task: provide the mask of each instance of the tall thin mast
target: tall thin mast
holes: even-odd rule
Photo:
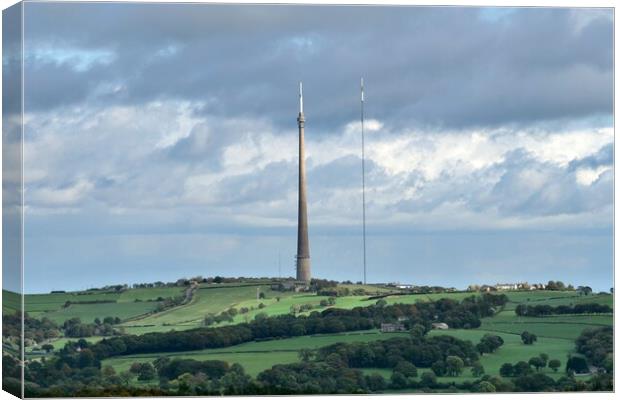
[[[364,284],[368,283],[367,282],[366,259],[366,221],[365,217],[366,213],[365,200],[365,156],[364,133],[364,82],[362,77],[361,79],[361,127],[362,149],[362,183],[363,227],[363,272]]]
[[[305,150],[304,137],[305,117],[303,111],[303,98],[302,85],[300,81],[299,88],[299,114],[297,119],[299,132],[299,174],[298,217],[298,236],[296,262],[296,277],[297,281],[302,281],[309,285],[311,279],[310,262],[310,255],[308,235],[307,207],[306,190]]]

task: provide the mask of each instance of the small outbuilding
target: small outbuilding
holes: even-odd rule
[[[450,328],[449,327],[446,323],[440,322],[436,323],[432,323],[432,329],[446,330]]]
[[[406,331],[404,324],[400,323],[382,323],[381,326],[381,332],[384,333],[398,332],[402,332]]]

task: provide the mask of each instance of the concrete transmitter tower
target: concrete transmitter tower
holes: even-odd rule
[[[311,277],[311,270],[308,234],[307,211],[306,188],[305,156],[304,133],[305,118],[303,111],[303,99],[302,84],[300,81],[299,88],[299,114],[297,119],[299,132],[299,166],[298,225],[298,234],[296,264],[296,277],[297,281],[303,281],[309,284]]]

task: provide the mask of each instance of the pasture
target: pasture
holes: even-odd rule
[[[127,370],[135,362],[151,362],[160,357],[164,356],[172,358],[189,358],[197,360],[222,360],[231,363],[240,363],[250,375],[255,376],[260,372],[277,364],[290,363],[299,361],[298,351],[302,349],[314,349],[336,343],[341,342],[349,343],[354,342],[366,342],[398,336],[409,335],[405,333],[384,334],[376,330],[338,334],[304,336],[284,339],[253,342],[246,343],[221,349],[212,349],[196,351],[167,353],[157,353],[115,357],[103,361],[103,365],[110,365],[118,371]]]
[[[258,309],[259,303],[272,304],[276,302],[276,293],[281,296],[287,296],[277,292],[273,292],[268,285],[251,285],[228,286],[220,285],[201,285],[194,293],[192,300],[187,304],[165,310],[159,313],[136,319],[123,324],[127,332],[132,333],[144,332],[144,328],[155,328],[150,331],[157,331],[189,329],[201,326],[206,315],[210,313],[218,314],[232,307],[246,306]],[[264,294],[268,298],[257,300],[257,291]]]
[[[557,359],[564,363],[568,354],[574,350],[574,340],[543,337],[539,337],[537,341],[532,345],[527,345],[523,344],[520,337],[520,332],[517,334],[489,331],[481,329],[474,330],[454,330],[447,332],[448,335],[456,337],[463,340],[469,340],[474,344],[478,343],[480,339],[484,334],[489,333],[501,336],[505,343],[494,353],[483,355],[480,360],[487,374],[499,376],[499,370],[502,364],[509,362],[513,364],[519,361],[527,361],[531,358],[537,356],[541,353],[548,354],[550,359]],[[473,378],[471,371],[466,370],[460,378],[467,377]],[[431,336],[443,334],[441,331],[433,331],[429,333]],[[546,373],[556,378],[550,370],[545,370]],[[563,372],[559,370],[557,378]]]
[[[154,313],[158,305],[157,300],[184,295],[186,287],[164,287],[128,289],[120,292],[92,290],[80,292],[75,292],[40,294],[26,294],[25,299],[25,309],[31,317],[46,317],[58,323],[62,323],[67,319],[78,317],[84,322],[91,322],[96,318],[102,318],[107,316],[118,317],[123,320],[122,326],[127,334],[137,334],[188,329],[202,326],[204,318],[207,314],[218,314],[232,307],[239,309],[243,307],[248,309],[248,313],[236,315],[232,323],[239,323],[253,319],[259,313],[265,313],[270,316],[289,313],[294,306],[310,305],[314,308],[304,313],[323,310],[319,303],[329,297],[315,294],[273,291],[270,282],[256,282],[240,283],[202,284],[195,290],[191,302]],[[439,294],[412,294],[388,296],[383,299],[389,304],[400,303],[408,304],[423,301],[431,301],[443,298],[461,299],[472,294],[464,292]],[[342,308],[366,307],[377,300],[368,300],[368,296],[347,296],[337,298],[335,307]],[[361,285],[349,284],[344,286],[350,290],[361,289],[378,294],[395,293],[397,289],[376,285]],[[4,304],[5,310],[13,310],[19,308],[19,294],[3,291]],[[257,289],[264,297],[257,299]]]
[[[540,370],[556,380],[565,374],[563,370],[567,355],[574,351],[574,341],[567,339],[539,338],[534,345],[523,345],[519,335],[515,334],[486,331],[482,329],[472,330],[453,330],[445,332],[439,331],[433,331],[428,334],[434,336],[446,334],[464,340],[469,340],[474,344],[478,342],[483,335],[487,333],[499,335],[504,340],[504,344],[493,354],[484,354],[479,360],[485,369],[485,373],[494,376],[498,376],[501,365],[508,362],[513,364],[519,361],[526,361],[542,353],[548,354],[549,359],[558,359],[563,363],[558,371],[554,372],[548,367]],[[462,382],[476,379],[471,372],[470,368],[465,367],[461,375],[457,377],[438,377],[439,382]],[[363,369],[366,374],[378,373],[388,380],[392,373],[391,369],[367,368]],[[418,368],[418,376],[430,369]]]
[[[24,299],[25,310],[30,316],[40,318],[45,317],[61,324],[66,320],[76,317],[80,318],[83,322],[93,322],[95,318],[118,317],[122,320],[134,318],[153,312],[159,304],[158,299],[183,295],[184,289],[177,287],[164,287],[160,288],[149,288],[129,289],[121,292],[92,290],[81,292],[75,292],[40,294],[27,294]],[[4,304],[9,307],[15,307],[15,301],[19,301],[19,294],[3,291]]]
[[[97,317],[119,317],[123,321],[119,326],[128,334],[138,334],[195,328],[201,326],[207,313],[218,314],[233,307],[249,309],[246,313],[236,315],[232,322],[225,322],[214,326],[239,323],[252,320],[260,312],[270,316],[290,313],[293,307],[310,304],[313,308],[305,313],[324,310],[320,303],[328,297],[310,293],[282,292],[272,290],[269,283],[254,282],[245,284],[202,284],[195,289],[190,302],[155,313],[159,299],[184,295],[186,288],[174,287],[131,289],[120,292],[63,293],[26,296],[26,310],[35,317],[47,317],[58,323],[77,316],[84,322],[91,322]],[[485,333],[497,334],[504,339],[504,345],[494,353],[481,356],[481,362],[487,374],[498,375],[501,364],[527,360],[544,352],[552,359],[559,359],[563,365],[556,374],[546,368],[544,372],[557,379],[561,376],[567,356],[574,350],[574,341],[584,329],[613,325],[613,315],[556,315],[544,317],[518,317],[513,310],[519,304],[571,305],[592,302],[613,305],[613,295],[580,296],[574,291],[525,291],[521,292],[504,292],[510,301],[492,317],[483,319],[480,329],[432,331],[428,335],[450,335],[476,344]],[[104,360],[103,364],[112,366],[119,372],[126,370],[135,362],[152,361],[161,356],[202,360],[221,360],[242,365],[249,374],[256,376],[259,372],[277,364],[297,362],[299,349],[313,349],[339,342],[374,341],[409,333],[383,334],[376,330],[339,334],[305,336],[285,339],[251,342],[225,348],[186,352],[146,354],[116,357]],[[475,294],[467,292],[436,294],[404,294],[385,297],[387,304],[400,303],[410,304],[448,298],[459,300]],[[336,308],[366,307],[377,302],[365,296],[336,297]],[[4,311],[19,307],[19,295],[3,291]],[[531,345],[524,345],[519,336],[524,330],[538,335],[538,341]],[[475,379],[467,367],[459,377],[441,377],[440,381],[461,381]],[[367,373],[379,373],[389,378],[391,370],[367,369]],[[64,345],[68,339],[62,337],[52,342],[56,350]],[[368,286],[363,288],[369,292],[373,289],[380,293],[386,293],[386,288]],[[111,302],[83,304],[89,301],[107,301]],[[361,286],[345,285],[351,290]],[[101,338],[88,338],[87,341],[96,341]]]
[[[568,355],[574,351],[574,341],[584,329],[613,324],[613,317],[609,315],[563,315],[538,318],[517,316],[513,311],[517,304],[573,304],[589,302],[600,302],[604,304],[612,304],[612,296],[579,296],[572,292],[532,291],[534,292],[505,292],[509,299],[505,308],[493,317],[483,319],[479,329],[463,330],[431,331],[429,335],[450,335],[476,344],[484,334],[489,333],[501,336],[505,343],[496,353],[483,355],[480,360],[485,369],[486,373],[497,376],[502,363],[524,361],[543,353],[548,354],[551,359],[557,359],[564,363]],[[376,331],[338,335],[322,335],[258,342],[252,342],[223,349],[207,350],[196,352],[143,355],[134,357],[116,357],[105,362],[121,370],[128,368],[132,362],[152,360],[161,355],[206,360],[220,359],[230,363],[239,362],[252,376],[276,364],[294,362],[298,360],[297,353],[301,348],[316,348],[338,342],[347,342],[377,340],[393,337],[394,334],[382,334]],[[323,297],[305,294],[293,294],[286,297],[281,297],[279,302],[269,297],[261,301],[267,306],[261,310],[255,309],[246,315],[251,318],[258,312],[265,312],[270,315],[288,313],[292,304],[318,304]],[[472,294],[464,292],[424,295],[408,295],[390,296],[384,299],[389,303],[412,303],[447,298],[459,300]],[[335,307],[350,308],[369,305],[375,302],[367,300],[365,296],[348,296],[336,299]],[[442,377],[438,380],[445,382],[457,382],[475,379],[467,367],[459,377]],[[538,336],[537,342],[532,345],[523,344],[519,335],[525,330],[534,333]],[[557,380],[563,373],[563,365],[557,373],[545,368],[544,372]],[[377,372],[387,378],[391,375],[391,370],[367,369],[367,373]],[[250,306],[257,301],[253,299],[238,303],[237,306]],[[243,316],[239,315],[235,318],[235,323],[242,321]]]
[[[166,298],[184,295],[184,288],[176,287],[157,287],[155,288],[139,288],[123,291],[119,296],[117,300],[119,303],[141,301],[155,301],[160,298]]]
[[[21,295],[18,293],[6,290],[2,290],[2,310],[3,314],[13,314],[21,309]]]
[[[131,303],[106,303],[84,304],[73,304],[68,307],[45,313],[43,316],[48,318],[53,321],[60,324],[69,319],[77,317],[83,322],[92,323],[95,318],[102,319],[106,317],[117,317],[122,320],[142,315],[154,311],[157,307],[157,302],[133,302]]]
[[[72,292],[68,293],[34,294],[27,294],[24,299],[25,311],[32,316],[39,316],[43,315],[48,316],[47,313],[55,312],[63,309],[63,306],[68,302],[76,303],[102,301],[116,302],[120,296],[118,293],[106,292]]]
[[[584,329],[613,325],[613,315],[554,315],[542,317],[526,317],[516,315],[514,311],[518,304],[533,305],[543,304],[552,306],[581,304],[586,303],[598,303],[613,306],[613,295],[599,295],[581,296],[571,291],[560,292],[556,291],[533,291],[529,292],[506,292],[509,300],[504,309],[492,317],[483,319],[481,329],[497,332],[519,334],[525,331],[535,334],[539,337],[563,339],[574,341]]]

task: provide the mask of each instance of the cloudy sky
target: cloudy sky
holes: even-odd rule
[[[465,287],[471,283],[559,280],[607,291],[612,284],[613,174],[612,11],[600,9],[491,9],[467,8],[255,6],[135,4],[25,4],[25,110],[26,292],[83,288],[105,284],[171,280],[184,276],[277,276],[279,261],[283,275],[294,275],[297,186],[297,81],[303,81],[305,97],[310,240],[313,276],[342,280],[362,279],[360,126],[359,121],[359,77],[366,81],[368,280]]]

